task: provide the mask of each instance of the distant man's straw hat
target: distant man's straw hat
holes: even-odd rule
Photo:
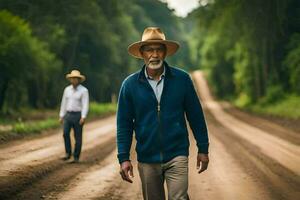
[[[166,40],[165,34],[162,32],[160,28],[156,27],[149,27],[145,29],[142,36],[142,40],[129,45],[128,50],[129,54],[137,58],[142,58],[142,56],[140,50],[141,47],[148,44],[157,43],[164,44],[166,47],[166,56],[170,56],[172,55],[178,50],[179,46],[178,42],[169,40]]]
[[[80,73],[80,71],[76,70],[72,70],[71,73],[70,73],[66,75],[66,79],[70,80],[70,78],[79,78],[80,80],[80,82],[86,81],[84,80],[86,79],[85,76]]]

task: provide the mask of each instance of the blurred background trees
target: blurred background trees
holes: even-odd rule
[[[187,26],[192,33],[190,35],[191,41],[197,41],[193,48],[194,66],[200,66],[207,70],[212,85],[216,95],[220,98],[235,99],[239,104],[243,105],[252,104],[263,100],[269,102],[284,98],[284,94],[289,93],[300,95],[300,79],[300,56],[299,52],[300,42],[300,1],[296,0],[255,0],[251,1],[243,0],[218,0],[210,1],[200,1],[205,4],[192,12],[184,21],[193,22],[193,26]]]
[[[138,69],[142,63],[128,55],[127,47],[130,43],[140,40],[142,32],[146,26],[161,26],[170,39],[182,41],[183,46],[185,42],[182,33],[183,28],[178,19],[168,7],[166,3],[150,0],[131,0],[127,1],[113,0],[61,0],[47,1],[25,0],[0,0],[0,63],[0,111],[7,113],[24,106],[35,108],[53,108],[58,106],[64,86],[68,84],[65,78],[65,74],[75,67],[88,77],[84,84],[89,88],[91,99],[98,102],[111,102],[111,97],[117,95],[121,81],[130,73]],[[173,60],[180,64],[184,64],[184,57],[187,53],[183,51]]]
[[[220,98],[230,100],[241,106],[254,105],[261,102],[267,104],[284,98],[297,97],[296,102],[300,94],[300,0],[200,0],[200,6],[184,18],[178,17],[168,7],[167,3],[157,0],[130,0],[126,1],[116,0],[55,0],[51,1],[21,0],[0,0],[0,109],[2,113],[9,113],[22,107],[37,108],[56,108],[60,102],[63,88],[68,84],[65,78],[65,74],[76,68],[88,77],[84,84],[89,88],[91,99],[98,102],[110,102],[112,97],[117,95],[122,80],[130,73],[140,68],[143,63],[129,56],[127,52],[127,47],[130,43],[140,40],[142,32],[146,26],[160,26],[166,34],[168,39],[180,41],[181,46],[179,52],[174,56],[166,60],[172,65],[182,67],[187,70],[204,69],[207,73],[210,83],[215,95]]]

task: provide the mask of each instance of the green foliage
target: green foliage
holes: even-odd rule
[[[12,132],[24,134],[29,133],[38,133],[45,130],[59,127],[59,123],[57,118],[55,117],[51,117],[49,118],[26,122],[21,121],[14,124],[13,123]],[[102,117],[116,112],[116,104],[109,103],[105,103],[101,104],[95,102],[91,102],[90,104],[89,111],[89,118],[93,118]]]
[[[32,36],[31,30],[28,24],[19,17],[13,15],[7,11],[0,11],[0,63],[1,67],[0,80],[0,109],[4,104],[6,112],[11,107],[19,107],[20,105],[29,104],[35,107],[46,105],[46,101],[49,93],[46,90],[46,86],[50,81],[49,73],[56,71],[61,64],[59,60],[56,59],[55,55],[50,52],[47,47],[47,44],[37,39],[36,37]],[[6,96],[10,101],[4,101]]]
[[[89,116],[92,117],[99,117],[99,116],[111,114],[116,112],[117,106],[115,103],[104,103],[100,104],[95,102],[91,102],[89,108]]]
[[[259,100],[259,103],[262,105],[275,104],[273,103],[280,102],[282,98],[283,99],[285,98],[285,94],[283,89],[282,86],[278,85],[274,85],[267,88],[267,91],[265,96]]]
[[[233,103],[238,107],[243,108],[247,108],[250,104],[251,106],[252,101],[250,96],[249,98],[249,95],[245,93],[240,93],[238,97],[235,99]]]
[[[12,127],[12,132],[19,133],[36,133],[41,131],[42,130],[46,130],[52,128],[58,127],[59,125],[59,123],[57,119],[45,119],[47,120],[43,120],[36,122],[27,123],[21,122],[14,124],[13,129]]]
[[[257,113],[266,114],[279,117],[295,119],[300,119],[300,108],[299,104],[300,100],[300,95],[290,94],[286,95],[279,100],[275,102],[266,104],[265,102],[255,104],[248,107],[250,110]]]
[[[87,1],[77,0],[59,0],[47,1],[25,0],[0,0],[1,17],[0,22],[0,112],[5,113],[11,113],[25,106],[33,108],[53,108],[59,105],[64,86],[68,83],[64,75],[75,68],[80,70],[88,79],[83,83],[89,90],[91,99],[98,102],[110,102],[112,97],[117,95],[122,80],[130,73],[140,68],[140,62],[128,55],[127,46],[131,43],[141,39],[142,32],[146,26],[160,26],[166,33],[168,39],[179,40],[182,45],[182,49],[171,61],[173,65],[187,66],[186,62],[188,51],[184,28],[181,24],[181,19],[175,16],[165,3],[157,0],[130,0],[126,1],[116,0],[91,0]]]
[[[42,115],[40,110],[30,109],[26,108],[28,109],[24,109],[18,113],[14,113],[10,118],[0,118],[0,142],[6,140],[34,134],[38,134],[46,130],[57,128],[61,126],[58,120],[58,116],[57,110],[44,110]],[[100,118],[116,113],[116,107],[117,107],[115,103],[101,103],[91,102],[90,105],[88,117],[87,121],[88,120]]]
[[[284,65],[288,70],[290,75],[289,82],[293,90],[299,94],[300,94],[300,33],[295,33],[291,38],[288,47],[289,51],[284,61]]]
[[[200,7],[188,16],[187,20],[194,21],[189,23],[185,26],[190,32],[190,45],[193,62],[202,68],[209,70],[209,80],[217,97],[227,99],[234,99],[235,103],[240,106],[245,107],[255,104],[274,104],[281,101],[284,96],[290,94],[295,93],[299,94],[300,88],[300,61],[299,57],[300,53],[300,39],[299,35],[300,29],[300,2],[296,0],[281,1],[265,0],[264,1],[258,0],[251,1],[243,0],[213,0],[206,5]]]

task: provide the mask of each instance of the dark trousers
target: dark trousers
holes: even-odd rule
[[[82,134],[83,126],[79,124],[80,119],[81,117],[81,113],[79,112],[67,112],[67,113],[64,118],[63,129],[63,134],[65,146],[65,150],[67,154],[71,156],[72,154],[72,150],[70,136],[71,129],[72,127],[74,131],[75,143],[75,147],[74,154],[73,154],[75,159],[79,159],[80,153],[81,153],[82,141]]]

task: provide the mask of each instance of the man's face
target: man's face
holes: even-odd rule
[[[72,85],[74,86],[78,86],[80,82],[80,78],[72,77],[74,78],[71,78],[69,79]]]
[[[146,45],[141,48],[141,53],[145,63],[147,67],[148,67],[151,69],[159,69],[163,64],[163,60],[165,59],[166,55],[166,49],[164,45],[162,44],[148,44],[150,45]]]

